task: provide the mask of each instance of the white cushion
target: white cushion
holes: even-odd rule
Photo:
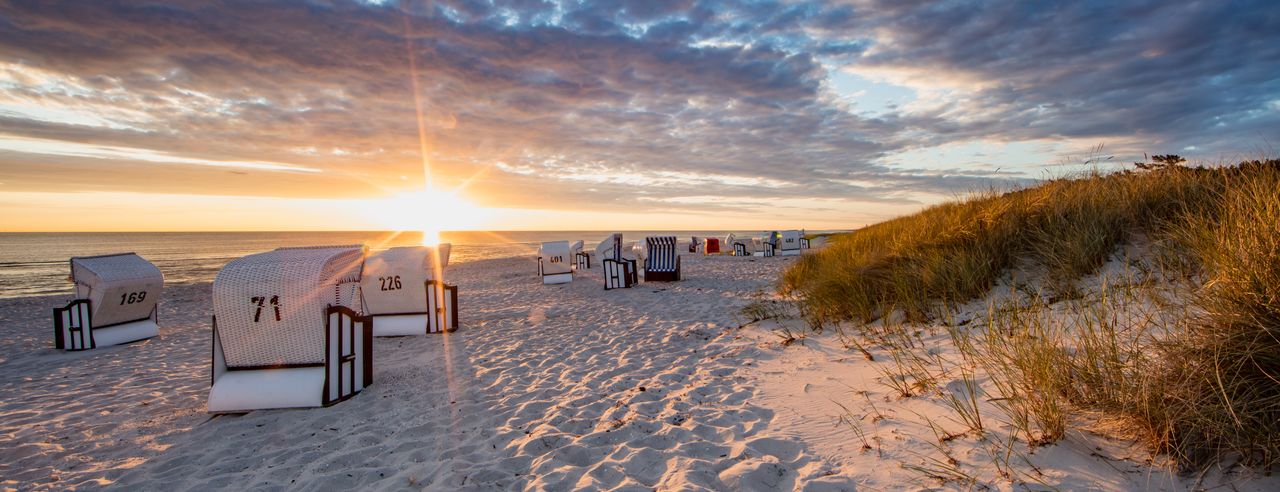
[[[317,407],[323,406],[323,394],[325,378],[325,367],[317,367],[252,370],[236,370],[223,373],[215,382],[210,392],[208,403],[208,413],[247,411],[263,409]]]
[[[103,347],[122,344],[153,337],[159,336],[159,329],[156,323],[151,319],[147,319],[103,328],[96,328],[92,330],[95,347]]]
[[[394,336],[402,336],[425,335],[427,332],[427,314],[412,314],[410,315],[380,316],[374,316],[373,327],[373,335],[381,337]]]
[[[573,279],[572,273],[563,273],[561,274],[543,275],[543,281],[545,285],[570,283]]]

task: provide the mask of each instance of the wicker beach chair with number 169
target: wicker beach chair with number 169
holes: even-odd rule
[[[157,303],[162,293],[164,282],[163,275],[157,267],[134,253],[119,254],[71,258],[71,279],[75,285],[76,298],[63,308],[55,308],[53,312],[55,331],[55,348],[69,350],[84,350],[132,342],[159,335]]]

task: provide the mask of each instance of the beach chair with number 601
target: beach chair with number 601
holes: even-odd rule
[[[552,242],[543,242],[539,250],[538,270],[544,284],[560,284],[572,282],[573,262],[572,249],[569,241],[554,241]]]

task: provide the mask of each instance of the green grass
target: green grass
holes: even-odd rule
[[[801,300],[811,326],[839,323],[862,325],[889,319],[921,324],[942,318],[960,303],[983,297],[1014,268],[1037,274],[1048,296],[1035,297],[1042,305],[1006,306],[991,311],[982,335],[967,342],[1003,395],[1003,407],[1033,443],[1048,444],[1061,437],[1072,415],[1090,415],[1172,457],[1187,469],[1204,468],[1228,456],[1258,467],[1280,465],[1280,160],[1254,161],[1228,167],[1190,168],[1162,156],[1158,163],[1132,171],[1051,180],[1029,188],[1006,192],[988,191],[829,239],[827,247],[798,261],[782,278],[780,290]],[[1096,300],[1064,317],[1042,317],[1052,299],[1079,299],[1078,279],[1096,271],[1124,244],[1135,240],[1151,245],[1145,263],[1197,286],[1174,307],[1191,314],[1161,326],[1151,318],[1120,319],[1114,300]]]

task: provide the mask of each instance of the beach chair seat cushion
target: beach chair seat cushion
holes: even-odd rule
[[[319,407],[324,405],[323,399],[325,376],[325,366],[315,366],[258,370],[229,371],[219,377],[209,393],[208,411],[212,413],[236,412],[261,409]]]

